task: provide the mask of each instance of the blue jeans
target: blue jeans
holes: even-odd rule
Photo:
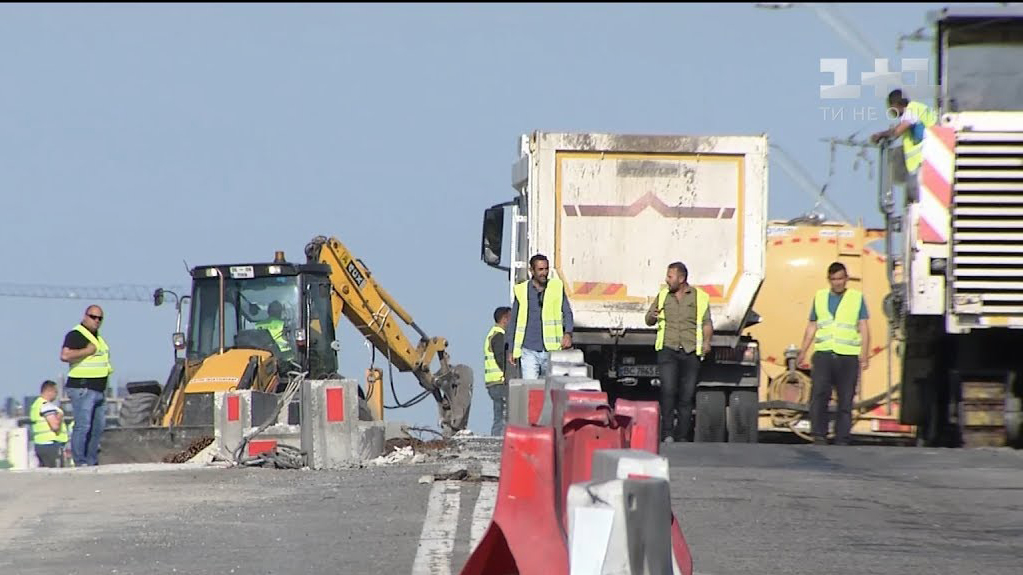
[[[539,379],[549,374],[549,368],[550,354],[546,351],[538,351],[522,348],[522,354],[519,360],[521,368],[521,375],[522,379]]]
[[[67,388],[67,393],[72,403],[74,423],[71,439],[71,446],[73,459],[76,466],[98,465],[98,458],[101,436],[105,426],[106,409],[104,393],[84,388]]]
[[[494,413],[491,435],[499,437],[503,435],[507,416],[508,385],[504,383],[488,385],[487,388],[488,393],[493,401]]]

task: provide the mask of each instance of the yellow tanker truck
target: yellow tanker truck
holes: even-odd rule
[[[840,261],[846,266],[850,276],[850,286],[863,292],[868,306],[871,341],[870,362],[859,383],[853,409],[853,434],[855,439],[882,442],[910,442],[916,433],[913,426],[899,424],[901,346],[889,333],[889,323],[884,309],[890,287],[883,247],[875,250],[872,245],[884,240],[884,231],[840,222],[823,221],[811,217],[786,221],[770,220],[767,230],[765,279],[757,298],[760,322],[748,328],[747,333],[760,342],[760,363],[763,376],[760,388],[759,433],[772,435],[787,434],[809,441],[809,407],[811,383],[809,370],[797,369],[794,364],[809,316],[815,291],[826,286],[826,269],[831,262]]]

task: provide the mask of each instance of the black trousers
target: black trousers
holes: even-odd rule
[[[662,349],[657,352],[657,359],[660,372],[660,400],[661,428],[660,437],[662,441],[670,435],[676,441],[690,441],[691,421],[699,372],[701,365],[700,359],[695,352],[689,353],[680,350]]]
[[[829,352],[815,352],[812,358],[812,382],[810,412],[811,424],[811,435],[816,439],[823,439],[827,436],[829,419],[828,409],[833,389],[837,390],[838,403],[835,424],[835,433],[834,444],[845,445],[849,444],[852,421],[851,413],[854,396],[859,374],[859,357],[854,355],[840,355]]]
[[[49,444],[36,444],[34,447],[40,466],[49,468],[64,467],[63,462],[63,456],[64,444],[58,443],[53,443]]]

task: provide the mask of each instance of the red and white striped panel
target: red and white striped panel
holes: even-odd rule
[[[950,221],[950,210],[955,162],[955,132],[951,127],[935,125],[929,128],[923,143],[922,154],[922,162],[918,176],[919,190],[919,216],[917,224],[917,238],[924,243],[943,244],[948,242],[951,228]]]

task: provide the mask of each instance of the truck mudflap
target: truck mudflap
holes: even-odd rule
[[[134,463],[151,463],[162,462],[184,453],[202,438],[213,439],[214,433],[213,424],[204,426],[188,426],[170,428],[156,427],[108,428],[104,430],[101,440],[99,460],[101,464]]]

